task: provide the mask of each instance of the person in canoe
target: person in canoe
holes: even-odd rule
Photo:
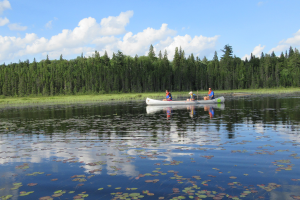
[[[194,95],[192,91],[190,91],[189,94],[189,96],[190,94],[189,99],[185,100],[188,101],[194,101],[195,99],[195,93]]]
[[[209,89],[208,96],[206,96],[205,95],[204,100],[210,100],[215,99],[214,94],[214,93],[210,87]]]
[[[163,99],[163,101],[172,101],[172,97],[171,93],[167,90],[166,91],[166,99]]]

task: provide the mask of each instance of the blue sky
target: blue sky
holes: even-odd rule
[[[258,57],[262,52],[270,54],[273,50],[278,57],[282,51],[286,51],[290,46],[300,48],[300,34],[299,13],[300,1],[296,0],[282,1],[284,0],[264,1],[247,0],[223,1],[219,0],[211,1],[194,1],[190,0],[184,1],[177,0],[169,1],[143,1],[133,0],[107,1],[91,0],[87,1],[73,0],[60,1],[56,0],[47,1],[33,0],[22,1],[18,0],[0,0],[0,63],[6,63],[22,61],[28,59],[32,61],[34,57],[39,61],[49,55],[50,59],[58,59],[61,53],[65,59],[71,59],[83,54],[88,57],[96,50],[102,55],[106,49],[109,55],[120,50],[126,55],[146,55],[149,49],[150,44],[154,45],[156,53],[167,50],[169,59],[172,60],[176,46],[181,46],[188,57],[192,53],[202,59],[204,56],[211,59],[215,50],[219,56],[223,55],[221,50],[227,43],[233,47],[233,53],[240,58],[245,58],[252,53]]]

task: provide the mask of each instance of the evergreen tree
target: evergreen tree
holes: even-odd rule
[[[48,54],[45,62],[46,64],[50,64],[51,63],[49,59],[49,58]]]
[[[253,53],[249,62],[246,57],[244,62],[240,58],[233,56],[232,47],[226,44],[222,52],[224,53],[219,61],[217,52],[215,52],[212,60],[208,60],[205,56],[201,61],[197,55],[196,59],[193,54],[185,55],[185,51],[181,47],[176,47],[172,63],[168,59],[168,54],[165,49],[163,56],[161,50],[156,59],[154,49],[151,44],[148,56],[132,57],[125,55],[120,51],[113,53],[112,59],[109,58],[107,52],[102,56],[96,50],[93,57],[84,58],[83,53],[75,59],[69,60],[64,60],[61,54],[59,60],[50,61],[48,55],[46,60],[38,62],[34,58],[31,64],[28,59],[23,62],[6,64],[0,65],[0,95],[11,96],[44,95],[75,94],[80,93],[84,94],[97,93],[122,92],[156,92],[163,91],[168,88],[172,91],[206,89],[211,86],[215,89],[236,89],[282,87],[300,87],[300,58],[299,49],[290,47],[285,53],[282,52],[278,58],[274,52],[267,54],[262,53],[260,57],[255,57]]]
[[[216,61],[218,61],[218,56],[216,51],[215,50],[213,60]]]
[[[152,61],[155,57],[155,54],[154,49],[151,43],[148,54],[148,56]]]
[[[232,49],[232,45],[231,47],[228,43],[227,45],[225,45],[223,50],[221,50],[224,54],[223,53],[222,59],[225,59],[231,57],[233,52]]]
[[[159,59],[161,60],[163,57],[160,49],[158,56]]]
[[[290,46],[289,51],[288,57],[290,58],[291,57],[294,55],[294,51],[292,47],[293,46]]]

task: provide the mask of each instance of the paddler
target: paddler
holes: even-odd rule
[[[206,96],[205,95],[204,100],[209,100],[214,99],[214,93],[210,87],[209,89],[208,96]]]
[[[167,90],[166,91],[166,99],[163,99],[163,101],[172,101],[172,97],[171,93]]]
[[[195,96],[191,90],[189,93],[189,96],[190,94],[189,99],[185,100],[188,101],[194,101],[195,100]]]

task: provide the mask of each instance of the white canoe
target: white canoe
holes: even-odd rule
[[[212,100],[207,100],[189,101],[166,101],[158,100],[147,98],[146,100],[146,104],[149,105],[189,105],[204,104],[208,104],[223,103],[225,102],[225,98],[223,96]]]

